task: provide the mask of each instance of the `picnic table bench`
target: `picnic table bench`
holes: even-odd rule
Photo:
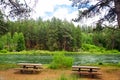
[[[96,75],[100,75],[101,74],[100,71],[100,67],[88,66],[72,66],[72,71],[76,71],[81,75],[85,74],[83,75],[87,74],[85,75],[91,75],[93,78],[95,74]]]
[[[16,70],[21,70],[19,71],[23,73],[24,72],[28,72],[28,71],[33,73],[34,72],[40,72],[41,70],[42,68],[43,70],[42,65],[43,64],[39,64],[27,63],[20,63],[16,64],[21,67],[20,68],[16,68]]]

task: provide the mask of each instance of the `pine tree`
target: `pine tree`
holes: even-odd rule
[[[16,51],[20,51],[25,50],[25,42],[23,33],[19,33],[19,36],[17,42],[17,46]]]

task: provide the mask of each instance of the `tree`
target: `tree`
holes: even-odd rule
[[[19,33],[19,37],[17,41],[17,46],[16,51],[20,51],[25,50],[25,42],[23,33]]]
[[[97,0],[96,4],[94,5],[90,4],[91,0],[71,0],[73,1],[73,5],[71,6],[77,6],[79,10],[80,9],[84,7],[88,8],[87,9],[87,10],[80,11],[79,14],[78,18],[74,19],[74,21],[78,21],[82,19],[84,17],[90,17],[94,15],[95,14],[101,13],[103,11],[101,10],[108,9],[105,11],[109,11],[105,13],[108,13],[104,15],[104,17],[98,20],[98,23],[104,23],[102,22],[106,20],[112,22],[113,20],[114,22],[117,17],[118,26],[120,30],[120,0]]]
[[[13,35],[13,50],[16,50],[18,40],[19,36],[17,32],[16,31]]]
[[[5,11],[6,8],[8,10],[8,14],[7,12],[8,15],[7,15],[5,14],[6,17],[10,17],[9,16],[13,18],[14,17],[16,17],[21,18],[22,16],[22,18],[27,17],[31,16],[30,15],[29,13],[32,11],[32,7],[31,9],[26,2],[26,0],[21,0],[23,1],[19,0],[0,0],[0,5],[4,10],[4,11],[2,9],[0,10],[4,12]],[[35,1],[36,1],[37,0],[35,0]]]
[[[3,35],[8,32],[8,25],[4,20],[2,12],[0,10],[0,36]]]

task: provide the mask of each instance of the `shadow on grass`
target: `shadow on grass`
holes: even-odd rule
[[[79,72],[73,72],[72,75],[74,75],[78,77],[79,78],[83,78],[94,79],[98,79],[96,80],[101,79],[101,74],[91,74],[87,72],[83,73]]]
[[[14,74],[24,74],[31,75],[35,75],[41,73],[41,70],[40,72],[30,71],[15,71]]]

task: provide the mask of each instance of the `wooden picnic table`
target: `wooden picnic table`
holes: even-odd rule
[[[99,70],[100,70],[100,67],[90,66],[72,66],[72,71],[76,71],[81,75],[85,74],[83,75],[87,74],[85,75],[92,75],[92,77],[95,75],[100,75],[101,74]]]
[[[30,71],[33,72],[39,72],[42,68],[42,64],[38,64],[30,63],[19,63],[16,65],[20,66],[20,68],[16,68],[16,69],[21,71],[22,73],[25,72],[29,71],[30,73]]]

